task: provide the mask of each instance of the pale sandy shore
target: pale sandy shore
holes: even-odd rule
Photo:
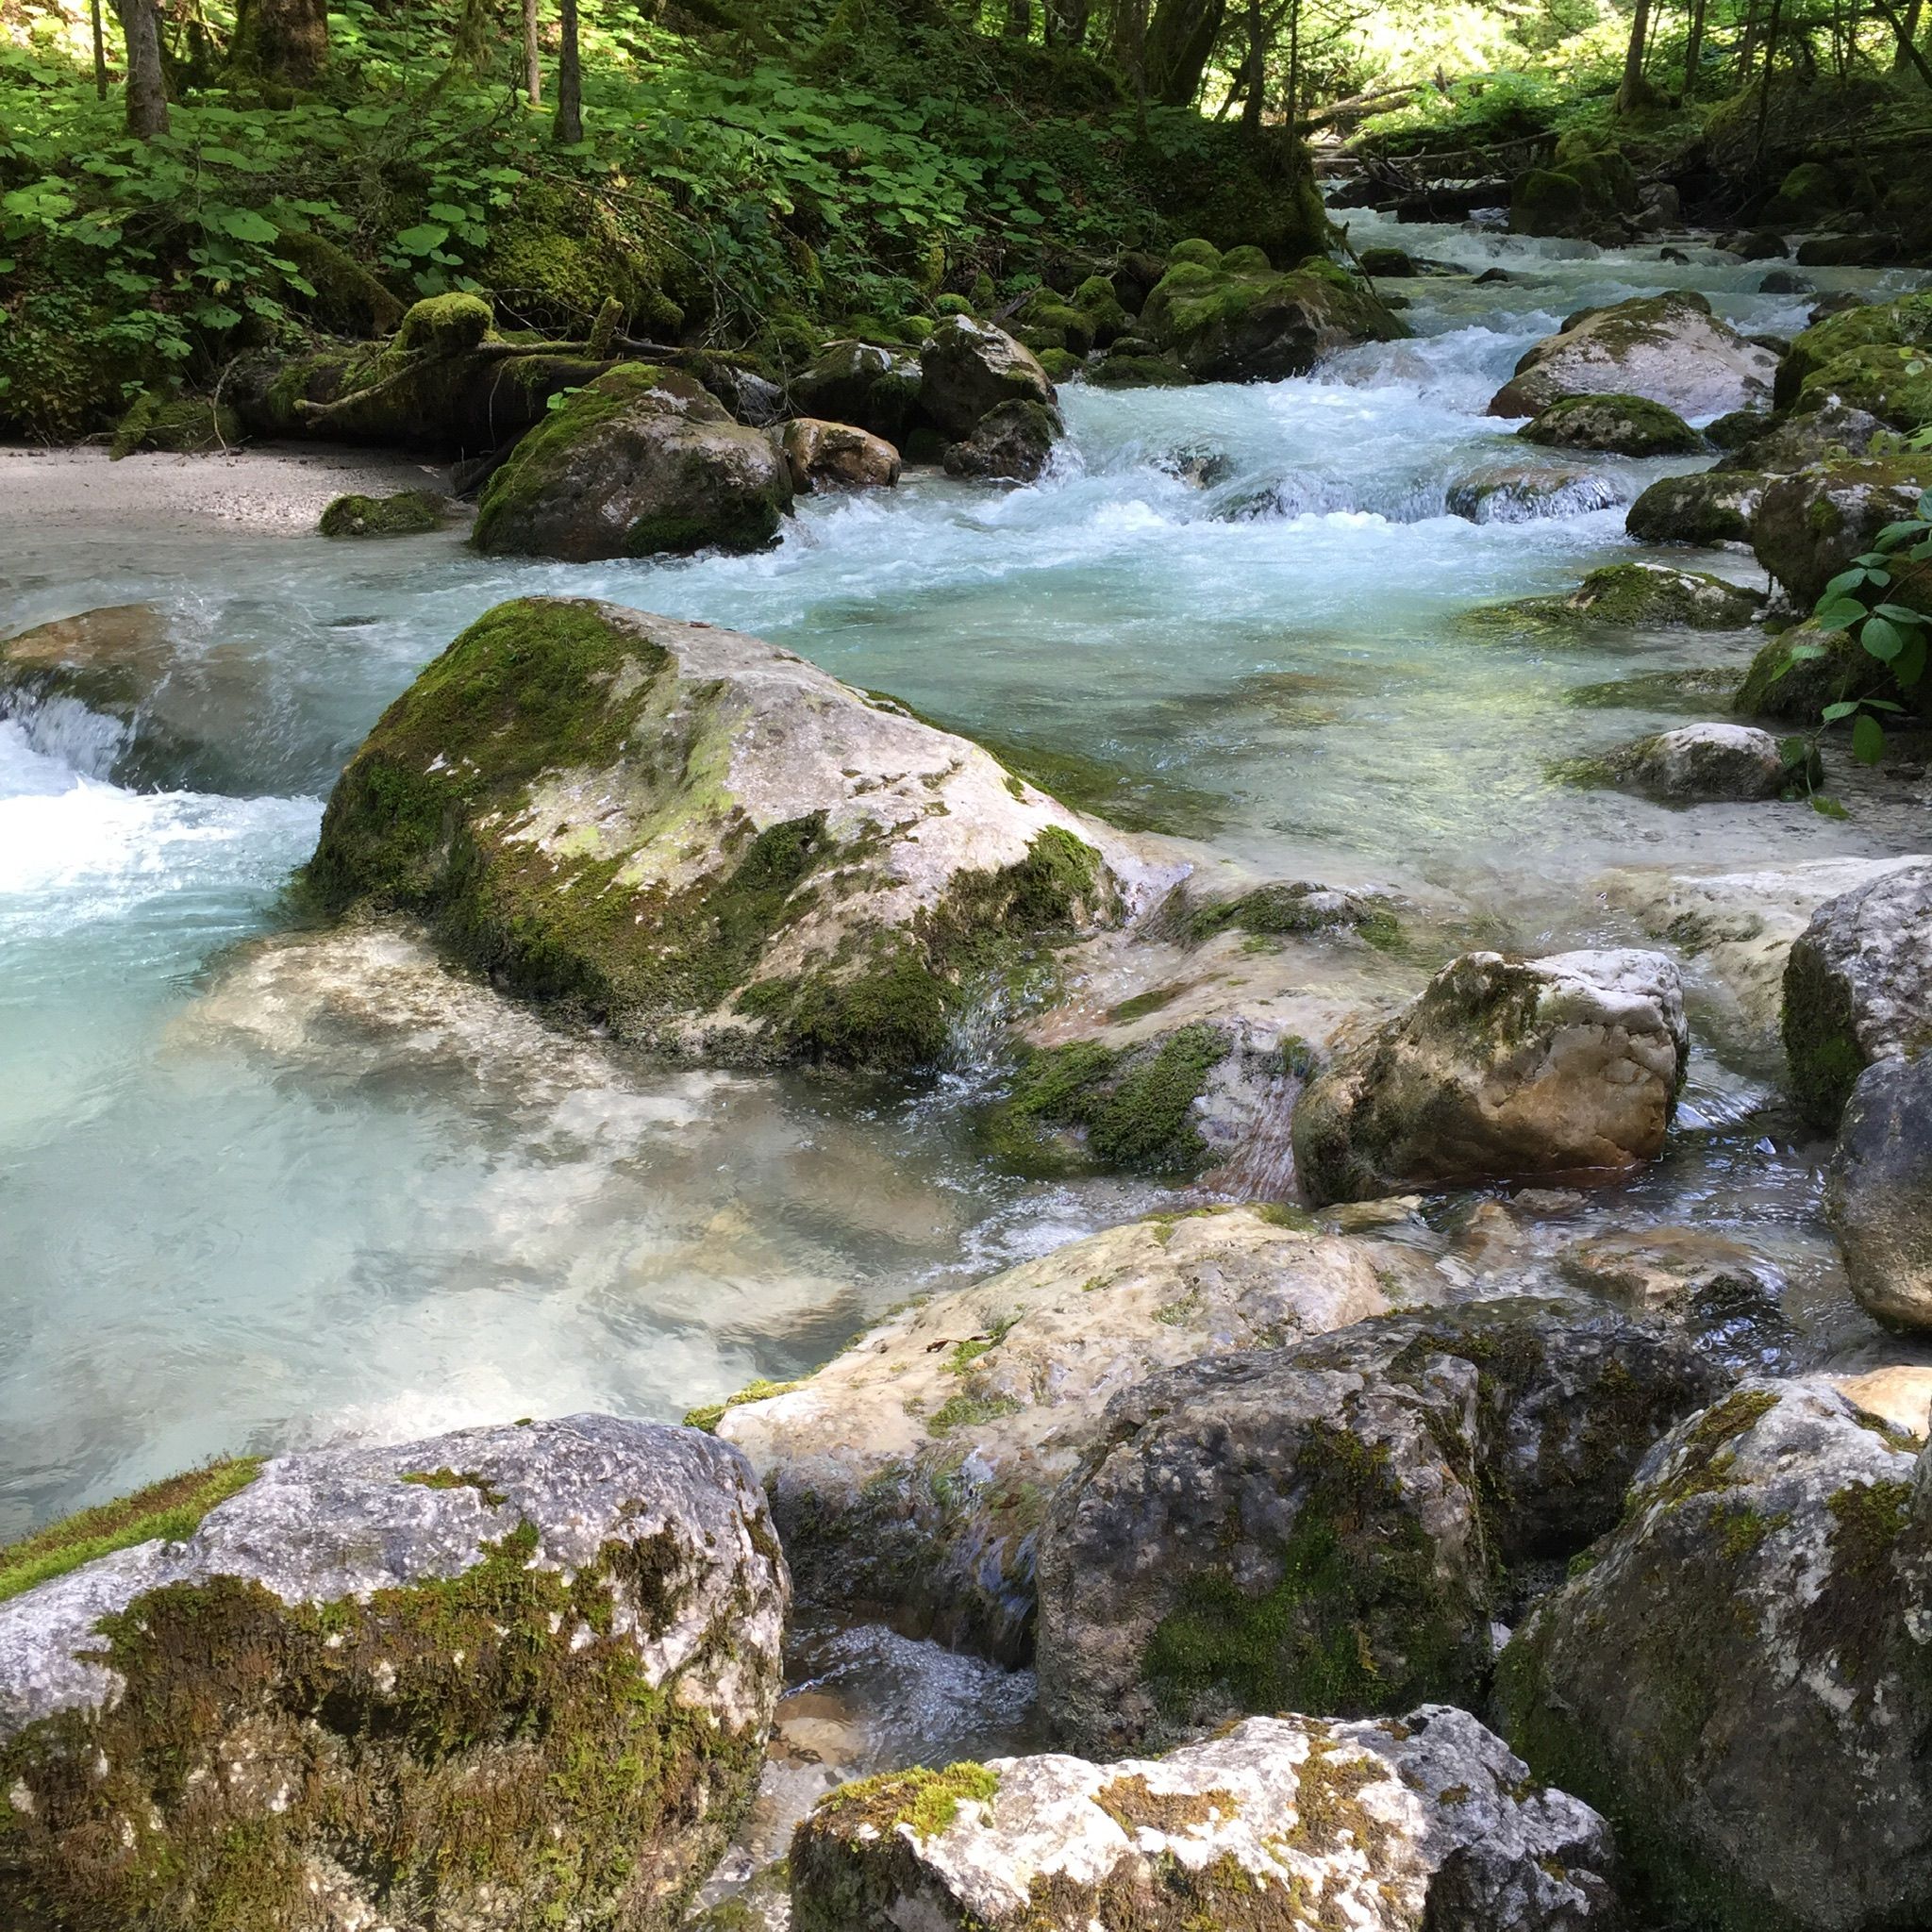
[[[324,507],[341,493],[378,494],[412,488],[443,489],[448,477],[444,467],[395,452],[315,445],[271,445],[248,447],[228,456],[136,455],[112,462],[104,449],[0,447],[0,544],[12,533],[84,529],[246,529],[284,536],[314,531]]]

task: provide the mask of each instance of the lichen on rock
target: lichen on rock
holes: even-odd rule
[[[1674,411],[1643,396],[1610,393],[1561,397],[1550,404],[1517,432],[1523,440],[1542,445],[1641,458],[1695,454],[1704,447],[1703,439]]]

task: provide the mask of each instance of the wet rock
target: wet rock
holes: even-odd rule
[[[1740,715],[1787,720],[1808,728],[1816,725],[1824,707],[1841,699],[1875,697],[1897,703],[1908,710],[1932,703],[1932,685],[1924,682],[1909,692],[1899,686],[1890,667],[1867,652],[1847,631],[1825,631],[1813,618],[1769,637],[1757,651],[1733,698],[1732,709]],[[1901,582],[1890,588],[1898,602],[1917,605],[1926,591],[1912,591],[1900,573]],[[1920,565],[1922,586],[1932,587],[1932,572]]]
[[[1057,391],[1032,352],[993,325],[963,315],[943,318],[921,350],[919,400],[922,411],[947,439],[968,440],[985,419],[1008,403],[1033,404],[1048,414],[1058,429]]]
[[[1265,261],[1230,257],[1214,263],[1178,258],[1150,294],[1141,315],[1140,330],[1195,379],[1205,381],[1269,381],[1307,373],[1321,356],[1357,341],[1397,340],[1407,331],[1374,297],[1372,289],[1324,260],[1311,260],[1289,274],[1274,274]]]
[[[1038,1668],[1042,1712],[1055,1734],[1078,1750],[1109,1753],[1201,1730],[1251,1711],[1318,1708],[1346,1717],[1400,1709],[1419,1698],[1474,1699],[1486,1684],[1504,1573],[1519,1563],[1565,1558],[1613,1524],[1625,1485],[1647,1449],[1675,1420],[1711,1399],[1722,1381],[1679,1338],[1618,1315],[1539,1300],[1499,1300],[1421,1316],[1383,1316],[1291,1347],[1213,1357],[1155,1376],[1114,1398],[1098,1440],[1055,1497],[1041,1536]]]
[[[1050,1496],[1099,1434],[1108,1399],[1153,1372],[1211,1353],[1275,1344],[1386,1312],[1399,1282],[1424,1295],[1427,1274],[1399,1248],[1316,1234],[1295,1215],[1247,1208],[1140,1221],[1108,1230],[890,1318],[802,1384],[695,1416],[742,1450],[766,1482],[801,1601],[850,1614],[875,1614],[1017,1661],[1032,1649],[1035,1541]]]
[[[1748,541],[1752,521],[1769,479],[1755,474],[1707,471],[1691,475],[1661,478],[1645,489],[1632,504],[1624,524],[1627,535],[1646,542],[1681,542],[1706,546],[1721,542]]]
[[[756,1784],[779,1680],[787,1579],[764,1502],[741,1457],[697,1433],[591,1415],[518,1426],[473,1429],[385,1449],[335,1449],[234,1468],[245,1486],[198,1517],[166,1516],[152,1539],[74,1566],[0,1606],[0,1789],[8,1794],[0,1915],[7,1923],[202,1924],[209,1899],[245,1900],[248,1924],[396,1926],[625,1922],[667,1930],[724,1846]],[[122,1505],[131,1528],[208,1471]],[[42,1537],[58,1572],[61,1531]]]
[[[1792,947],[1785,971],[1782,1027],[1794,1097],[1807,1119],[1827,1132],[1836,1125],[1858,1075],[1874,1061],[1916,1055],[1932,1043],[1932,859],[1901,865],[1821,906]]]
[[[777,424],[787,414],[785,391],[778,383],[735,358],[722,355],[708,355],[691,362],[691,371],[739,423],[762,429]]]
[[[650,365],[625,363],[587,384],[519,442],[507,462],[492,475],[481,497],[473,541],[485,553],[541,556],[576,562],[701,550],[752,551],[773,543],[793,495],[790,471],[762,433],[739,424],[694,378]]]
[[[1484,467],[1451,481],[1444,501],[1448,513],[1479,524],[1528,522],[1545,517],[1577,515],[1611,507],[1621,499],[1615,485],[1608,479],[1585,470],[1498,464]]]
[[[1658,954],[1605,950],[1515,961],[1491,952],[1468,953],[1442,969],[1409,1008],[1347,1045],[1302,1093],[1293,1115],[1293,1144],[1301,1185],[1317,1204],[1500,1176],[1626,1169],[1657,1154],[1674,1107],[1688,1044],[1676,966]]]
[[[1707,299],[1693,291],[1677,291],[1582,312],[1558,333],[1534,345],[1519,362],[1515,375],[1491,400],[1488,412],[1499,416],[1536,416],[1564,396],[1609,393],[1639,396],[1665,406],[1685,419],[1713,416],[1743,408],[1770,393],[1776,359],[1711,314]]]
[[[410,490],[376,498],[355,493],[335,498],[323,511],[318,527],[325,537],[359,537],[425,534],[443,527],[445,517],[445,500],[435,492]]]
[[[1857,1373],[1829,1374],[1824,1378],[1849,1399],[1859,1410],[1879,1420],[1922,1445],[1932,1432],[1932,1368],[1921,1365],[1895,1365]]]
[[[1734,451],[1766,432],[1772,422],[1771,413],[1762,408],[1748,408],[1725,413],[1705,425],[1702,433],[1707,442],[1723,451]]]
[[[1797,337],[1777,370],[1775,396],[1778,406],[1805,412],[1835,401],[1877,417],[1893,429],[1909,433],[1932,423],[1932,373],[1922,351],[1932,349],[1932,292],[1921,291],[1883,303],[1857,306],[1822,317],[1815,311],[1811,325]]]
[[[1297,1716],[1255,1718],[1219,1738],[1156,1758],[1096,1764],[1058,1754],[891,1774],[835,1792],[803,1825],[792,1846],[792,1924],[799,1932],[898,1932],[907,1926],[974,1926],[991,1932],[1083,1932],[1099,1925],[1161,1932],[1240,1925],[1269,1932],[1322,1923],[1377,1932],[1483,1926],[1485,1932],[1576,1932],[1612,1923],[1617,1908],[1611,1833],[1602,1819],[1563,1793],[1536,1786],[1498,1740],[1465,1711],[1431,1705],[1395,1721],[1344,1724]]]
[[[1590,574],[1575,591],[1567,596],[1524,599],[1482,612],[1485,619],[1515,616],[1538,624],[1609,625],[1647,629],[1736,630],[1750,625],[1762,600],[1759,593],[1710,575],[1648,562],[1607,566]]]
[[[1126,351],[1124,344],[1117,344],[1115,351],[1087,372],[1086,380],[1100,388],[1161,387],[1191,386],[1196,380],[1174,358],[1161,354]]]
[[[1011,401],[1002,404],[982,418],[968,437],[946,447],[943,461],[947,475],[1018,482],[1033,482],[1046,470],[1061,427],[1058,413],[1049,406],[1034,401]]]
[[[736,633],[591,602],[530,599],[500,606],[469,628],[389,710],[338,781],[305,880],[324,911],[404,914],[425,921],[447,958],[487,970],[496,985],[679,1056],[759,1064],[800,1059],[911,1068],[939,1062],[974,975],[1018,969],[1035,944],[1122,917],[1133,880],[1164,891],[1178,870],[1023,784],[976,745],[923,724],[890,700],[864,697],[791,654]]]
[[[1853,1292],[1870,1312],[1890,1324],[1914,1329],[1932,1328],[1932,1027],[1916,1058],[1891,1056],[1876,1060],[1858,1076],[1845,1107],[1827,1187],[1826,1215],[1840,1242]]]
[[[809,367],[790,383],[791,402],[802,414],[851,424],[897,445],[903,445],[919,400],[921,381],[920,359],[901,347],[852,341],[829,342]]]
[[[1738,470],[1774,475],[1788,475],[1815,465],[1863,455],[1886,426],[1875,417],[1832,399],[1815,411],[1758,420],[1761,431],[1733,448],[1713,466],[1717,471]]]
[[[851,425],[812,418],[797,418],[784,424],[777,439],[795,491],[801,494],[822,490],[850,490],[887,487],[898,482],[902,463],[897,450],[884,439]]]
[[[1634,175],[1621,156],[1580,156],[1548,168],[1531,168],[1516,177],[1509,190],[1509,232],[1523,235],[1617,240],[1625,232],[1617,215],[1635,211],[1638,204]]]
[[[1932,486],[1932,457],[1914,458],[1863,459],[1827,464],[1773,481],[1766,488],[1752,519],[1750,540],[1757,558],[1804,609],[1815,604],[1828,581],[1868,548],[1881,527],[1913,513],[1922,491]]]
[[[1643,738],[1571,768],[1571,774],[1584,782],[1611,784],[1671,804],[1749,802],[1775,798],[1807,776],[1807,758],[1790,758],[1780,740],[1758,728],[1726,722],[1690,724]]]
[[[1415,277],[1420,272],[1413,258],[1403,249],[1386,246],[1364,249],[1357,258],[1362,273],[1373,279],[1403,279]]]
[[[1815,292],[1815,284],[1803,275],[1791,270],[1774,270],[1766,275],[1759,283],[1759,292],[1764,294],[1791,295]]]
[[[1640,1471],[1623,1521],[1515,1634],[1498,1671],[1508,1738],[1535,1769],[1620,1818],[1623,1849],[1657,1895],[1720,1910],[1727,1923],[1801,1925],[1834,1932],[1922,1923],[1932,1917],[1932,1790],[1919,1771],[1932,1743],[1926,1631],[1932,1628],[1932,1538],[1928,1538],[1926,1469],[1907,1440],[1822,1379],[1746,1384],[1667,1437]]]
[[[1702,437],[1671,409],[1637,395],[1604,394],[1561,397],[1516,432],[1523,440],[1543,445],[1641,458],[1698,453],[1705,445]]]

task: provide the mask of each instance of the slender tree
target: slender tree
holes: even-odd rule
[[[128,133],[144,140],[168,132],[169,114],[159,52],[158,25],[155,0],[116,0],[126,47],[125,122]]]
[[[1636,0],[1623,78],[1615,98],[1616,110],[1621,114],[1629,114],[1654,105],[1656,97],[1643,74],[1651,15],[1651,0]]]
[[[1084,42],[1091,12],[1091,0],[1044,0],[1044,30],[1047,46],[1077,50]]]
[[[1766,142],[1783,0],[1771,0],[1768,25],[1765,30],[1759,100],[1755,141],[1755,157],[1761,163]]]
[[[539,38],[539,0],[523,0],[522,9],[525,88],[528,105],[533,108],[541,107],[542,92],[541,70]]]
[[[1191,105],[1199,92],[1203,75],[1224,19],[1225,0],[1160,0],[1145,29],[1145,83],[1148,95],[1159,104],[1181,107]]]
[[[1692,0],[1688,28],[1684,71],[1683,98],[1687,104],[1693,98],[1696,92],[1703,52],[1707,8],[1706,0]]]
[[[1243,127],[1257,131],[1262,124],[1265,94],[1265,66],[1268,48],[1268,26],[1261,0],[1246,0],[1246,71],[1242,120]]]
[[[1032,0],[1007,0],[1006,31],[1008,37],[1017,41],[1025,41],[1031,38],[1033,21]]]
[[[97,99],[107,99],[108,85],[102,6],[102,0],[91,0],[91,16],[93,69]]]
[[[560,47],[557,102],[553,131],[554,139],[560,144],[575,145],[583,140],[578,9],[577,0],[559,0]]]

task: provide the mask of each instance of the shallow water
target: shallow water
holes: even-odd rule
[[[351,548],[313,539],[30,532],[0,555],[0,620],[10,629],[100,606],[154,600],[168,616],[185,706],[215,742],[201,791],[137,793],[109,783],[114,731],[74,707],[0,723],[0,1537],[208,1454],[308,1441],[347,1427],[389,1434],[587,1406],[667,1417],[758,1375],[797,1373],[904,1294],[1033,1253],[1161,1198],[1139,1184],[1029,1184],[985,1169],[948,1083],[934,1091],[655,1071],[593,1046],[560,1050],[519,1013],[480,1011],[463,1050],[212,1024],[206,993],[227,948],[274,924],[279,884],[308,852],[333,775],[381,709],[470,618],[509,593],[567,591],[741,626],[992,740],[1116,766],[1130,807],[1294,875],[1388,881],[1537,949],[1622,936],[1592,883],[1616,863],[1721,865],[1898,849],[1897,828],[1874,812],[1839,823],[1785,804],[1681,813],[1552,784],[1543,766],[1683,715],[1573,701],[1586,687],[1651,671],[1747,660],[1749,635],[1511,639],[1460,622],[1472,606],[1568,588],[1594,565],[1631,554],[1618,508],[1479,526],[1442,514],[1449,481],[1489,462],[1561,466],[1481,412],[1525,346],[1575,307],[1687,284],[1748,330],[1790,333],[1809,301],[1753,294],[1765,271],[1694,249],[1692,265],[1352,215],[1352,237],[1520,277],[1408,281],[1415,341],[1350,352],[1306,382],[1173,391],[1066,391],[1072,445],[1042,485],[1000,494],[922,475],[891,494],[807,504],[780,549],[755,558],[569,567],[479,560],[452,535]],[[1853,1332],[1815,1225],[1816,1159],[1761,1108],[1761,1073],[1703,1051],[1673,1156],[1620,1197],[1623,1211],[1751,1231],[1779,1243],[1830,1331]],[[1675,464],[1591,460],[1618,503]],[[1903,286],[1904,276],[1818,271],[1820,288]],[[1758,583],[1748,556],[1688,559]]]

